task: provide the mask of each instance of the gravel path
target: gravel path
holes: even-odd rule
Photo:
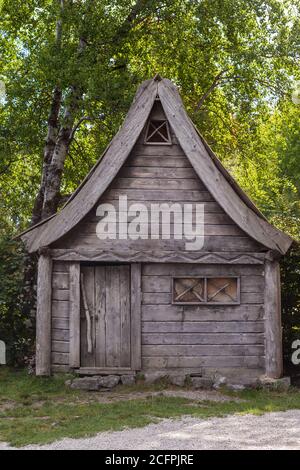
[[[78,439],[66,439],[42,446],[27,446],[26,449],[49,449],[53,450],[76,449],[134,450],[143,449],[162,450],[166,449],[183,450],[222,449],[226,450],[233,449],[300,449],[300,410],[291,410],[286,412],[268,413],[262,416],[246,415],[241,416],[233,415],[223,418],[200,419],[189,417],[185,417],[179,420],[164,420],[157,424],[153,424],[143,428],[126,430],[118,432],[100,433],[92,438]],[[0,450],[10,448],[4,444],[0,444]]]

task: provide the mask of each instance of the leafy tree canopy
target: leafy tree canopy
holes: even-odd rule
[[[63,98],[59,116],[60,121],[70,100],[70,89],[74,86],[83,91],[75,118],[76,128],[65,163],[61,191],[65,195],[73,191],[99,156],[121,123],[138,84],[158,72],[171,79],[178,85],[190,115],[211,146],[265,213],[279,225],[297,236],[299,211],[299,106],[291,101],[293,82],[299,78],[299,2],[275,0],[164,0],[158,1],[52,0],[4,0],[2,4],[0,28],[0,79],[5,84],[6,94],[0,105],[0,166],[1,216],[17,230],[28,223],[40,180],[44,144],[47,131],[47,122],[54,86],[60,86]],[[61,24],[61,37],[58,41],[55,33]],[[127,19],[136,12],[130,28]],[[85,48],[80,51],[78,45],[82,38]]]

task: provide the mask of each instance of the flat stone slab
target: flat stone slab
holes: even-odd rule
[[[180,387],[184,387],[186,380],[186,375],[172,375],[174,376],[170,376],[169,379],[171,384]]]
[[[136,380],[135,381],[135,376],[133,375],[122,375],[121,378],[121,383],[124,385],[134,385]]]
[[[75,378],[71,383],[70,387],[73,389],[83,390],[90,391],[98,391],[99,389],[99,378],[97,377],[83,377],[81,378]]]
[[[99,388],[102,387],[111,389],[112,388],[116,386],[120,381],[120,376],[112,375],[107,375],[109,376],[105,376],[99,377]]]
[[[192,377],[190,378],[192,387],[198,389],[211,389],[213,385],[213,381],[211,378],[207,377]]]
[[[263,376],[258,379],[258,384],[264,388],[266,388],[274,390],[281,390],[283,391],[288,390],[291,385],[291,378],[289,377],[284,377],[276,379],[265,376]]]
[[[110,390],[116,386],[120,381],[120,376],[112,375],[106,376],[98,376],[86,377],[76,378],[71,382],[70,387],[73,389],[83,390],[90,391],[98,391],[102,389]]]

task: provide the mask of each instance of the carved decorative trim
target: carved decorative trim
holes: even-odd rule
[[[67,261],[83,261],[106,262],[139,262],[180,263],[224,264],[264,264],[266,253],[232,253],[228,252],[220,253],[197,252],[153,251],[141,251],[129,250],[126,252],[118,252],[114,250],[108,250],[104,251],[92,250],[53,249],[50,254],[54,260]]]

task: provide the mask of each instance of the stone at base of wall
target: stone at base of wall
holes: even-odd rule
[[[261,374],[255,381],[252,377],[251,383],[237,383],[237,381],[231,381],[232,377],[227,377],[216,374],[212,376],[197,374],[168,374],[157,371],[143,374],[146,383],[153,383],[159,380],[164,380],[168,383],[180,387],[187,385],[191,386],[196,389],[220,389],[223,387],[238,391],[243,389],[248,386],[253,387],[261,387],[269,389],[282,391],[286,390],[290,387],[291,383],[290,377],[285,377],[278,379],[274,379]],[[120,383],[123,385],[132,386],[136,381],[136,375],[107,375],[105,376],[90,376],[75,378],[66,382],[67,385],[74,389],[92,391],[110,390]]]
[[[184,370],[177,369],[173,371],[160,369],[158,370],[153,369],[151,370],[142,370],[141,374],[147,383],[153,383],[159,380],[163,380],[168,381],[172,384],[180,386],[185,382],[186,385],[191,384],[191,377],[196,376],[204,378],[208,378],[213,381],[213,386],[215,389],[230,385],[242,385],[245,387],[253,387],[257,386],[258,378],[263,375],[264,371],[261,369],[233,368],[224,368],[220,369],[212,368],[199,368],[199,370]]]
[[[193,388],[198,389],[211,389],[213,385],[213,381],[211,378],[207,377],[190,377],[191,384]]]
[[[179,387],[183,387],[186,383],[186,375],[174,375],[169,377],[169,380],[171,384]]]
[[[113,388],[121,382],[124,385],[133,385],[135,382],[135,377],[132,375],[124,375],[120,376],[114,375],[109,375],[105,376],[100,376],[84,377],[76,378],[71,381],[67,381],[66,385],[68,385],[73,389],[83,390],[90,391],[109,390]]]
[[[264,388],[275,390],[284,391],[288,390],[291,385],[291,381],[290,377],[285,377],[274,379],[276,378],[272,378],[265,376],[261,376],[258,380],[258,385]]]

